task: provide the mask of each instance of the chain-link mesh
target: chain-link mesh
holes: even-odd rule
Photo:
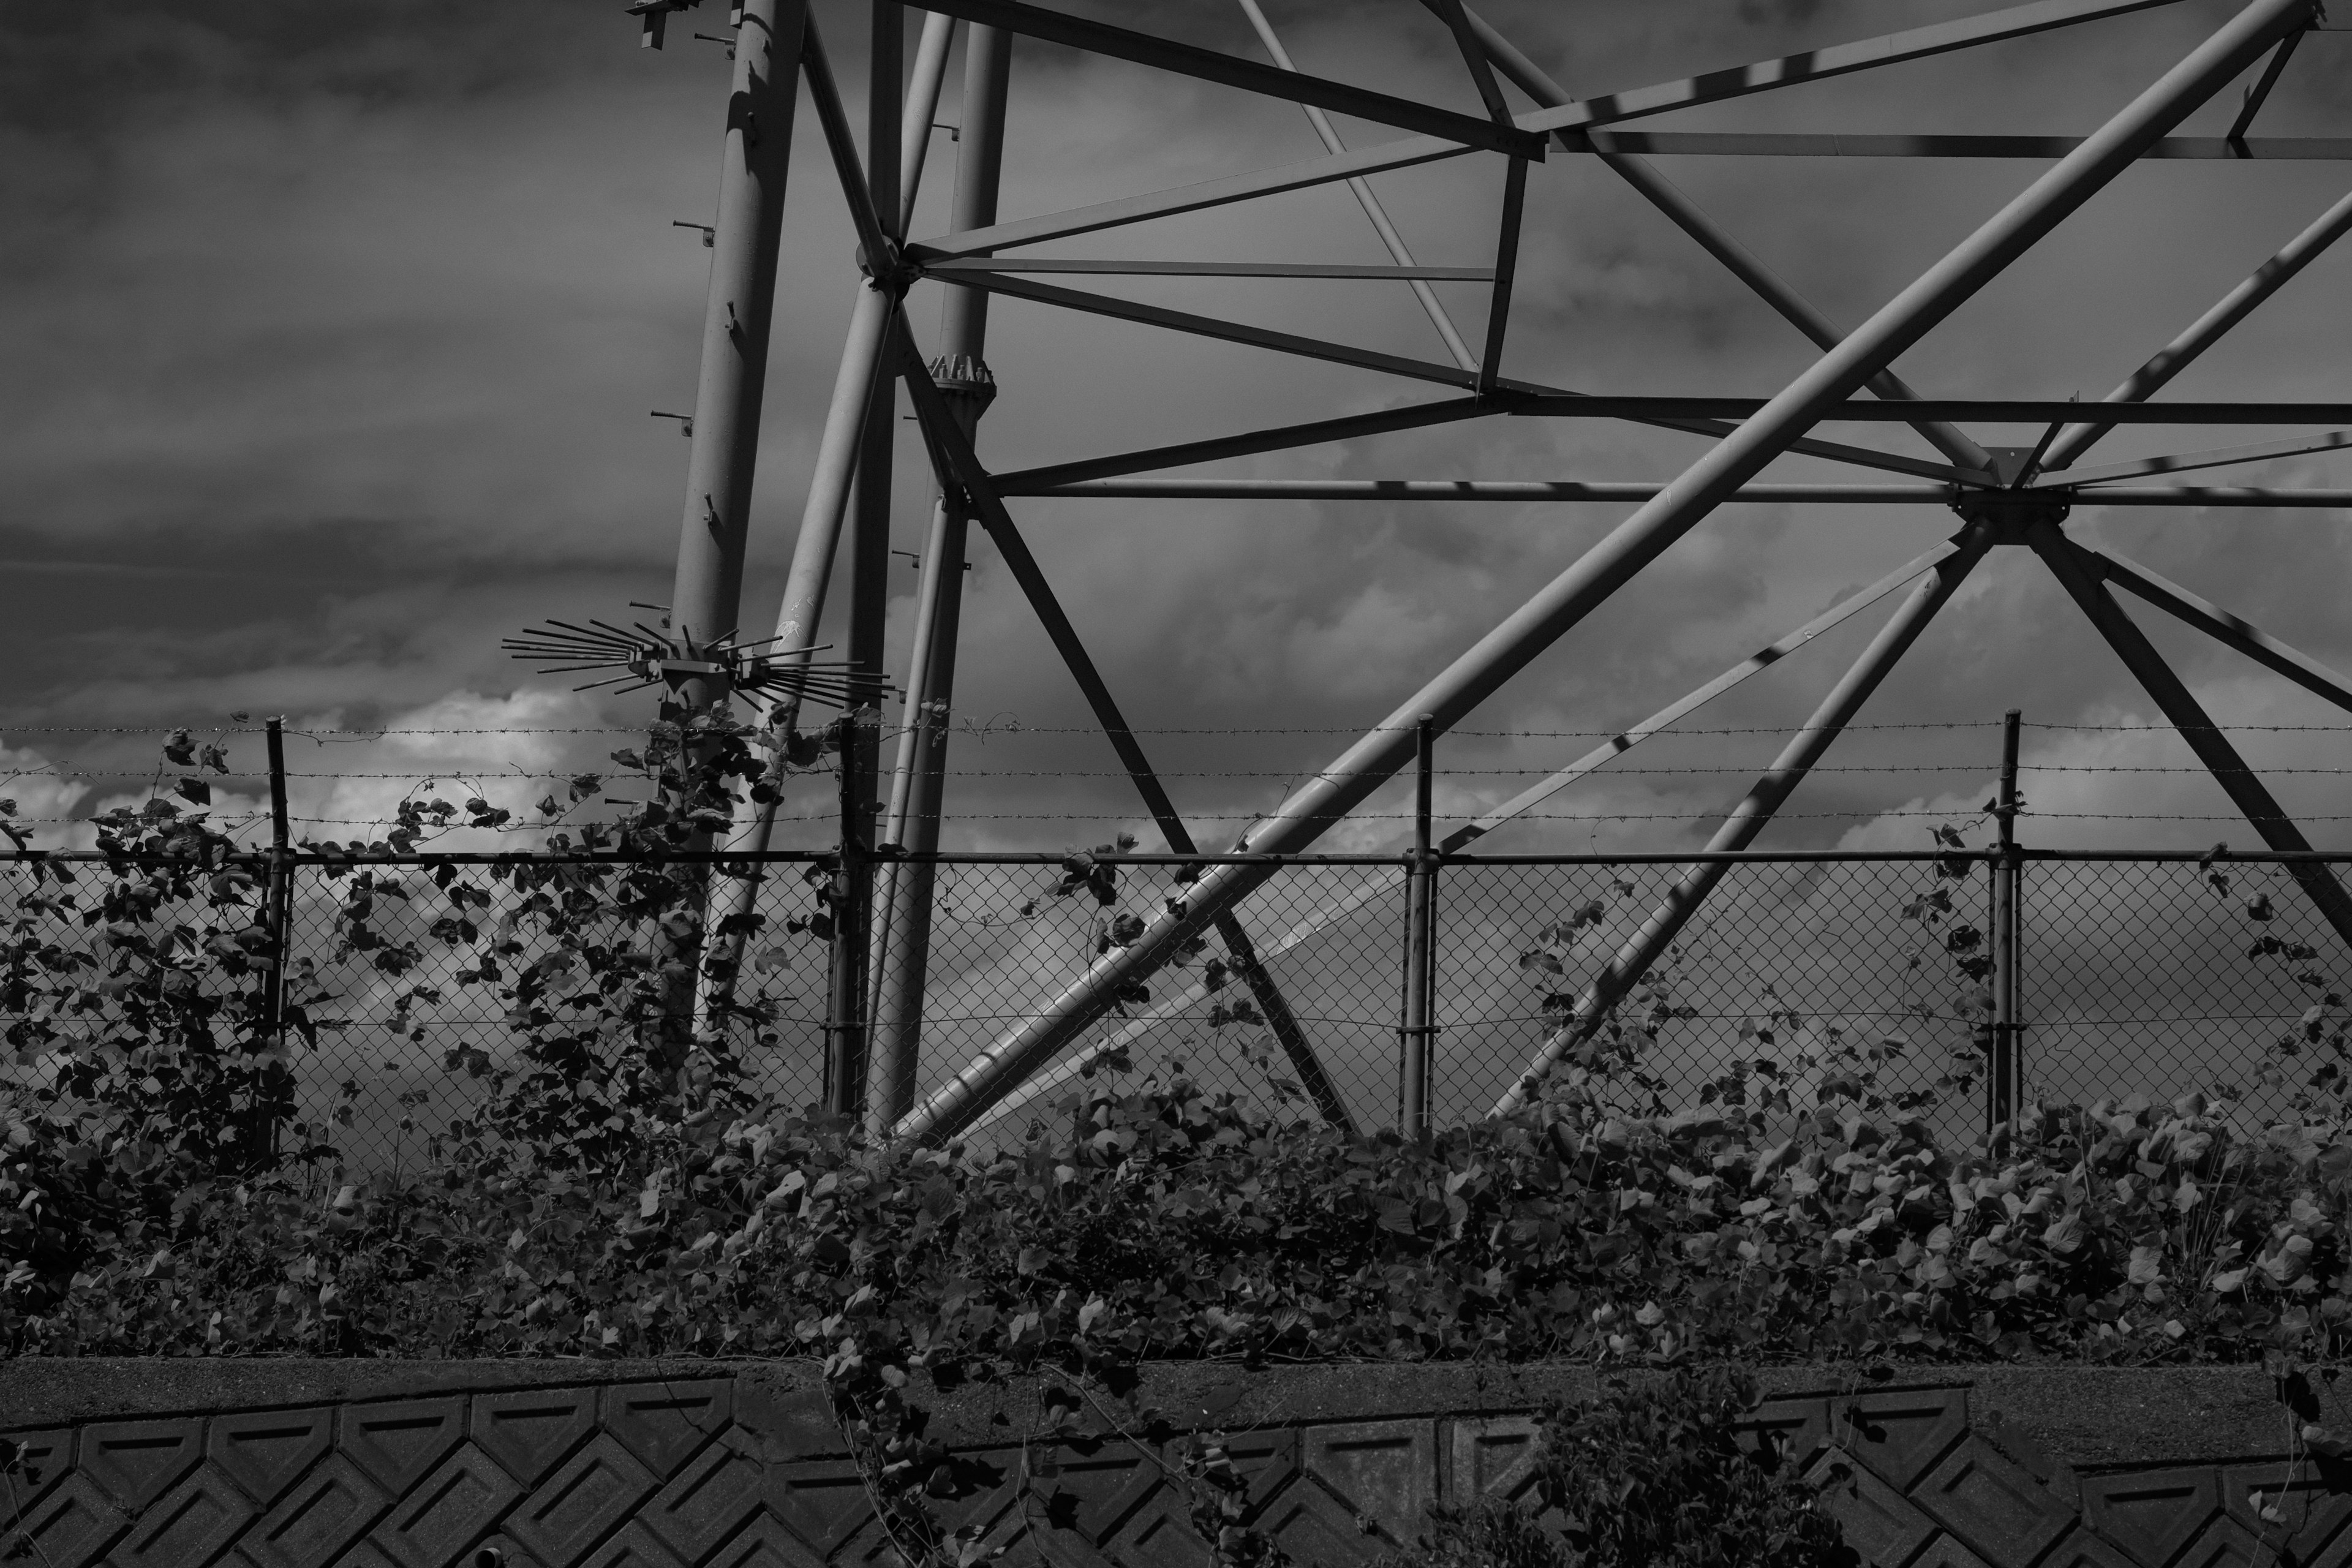
[[[1648,1103],[1669,1110],[1779,1085],[1807,1104],[1825,1077],[1868,1072],[1885,1095],[1952,1097],[1939,1081],[1970,1070],[1982,1011],[1969,961],[1980,955],[1984,872],[1979,861],[1774,861],[1733,863],[1616,1009],[1615,1027],[1636,1043]],[[1570,1026],[1589,987],[1629,950],[1694,866],[1650,863],[1449,867],[1443,877],[1437,954],[1440,1037],[1433,1069],[1434,1118],[1442,1123],[1486,1114],[1547,1042]],[[1958,1120],[1981,1119],[1978,1105],[1964,1105]]]
[[[2341,997],[2352,994],[2352,952],[2284,863],[2067,861],[2029,863],[2023,869],[2021,905],[2022,1064],[2027,1092],[2049,1100],[2081,1100],[2121,1088],[2167,1099],[2220,1084],[2264,1114],[2275,1114],[2309,1073],[2284,1057],[2312,1053],[2342,1025]],[[2341,879],[2347,867],[2305,868]]]
[[[1613,1028],[1636,1044],[1642,1094],[1664,1110],[1782,1085],[1803,1104],[1831,1078],[1867,1077],[1882,1095],[1911,1098],[1948,1136],[1980,1128],[1992,991],[1989,858],[1976,852],[1935,858],[1737,859],[1615,1009]],[[2283,1111],[2309,1068],[2282,1058],[2341,1031],[2352,953],[2300,883],[2315,868],[2262,861],[2029,857],[2020,869],[2020,1050],[2025,1098],[2053,1102],[2229,1086],[2260,1115]],[[1286,864],[992,1111],[987,1124],[1016,1131],[1083,1076],[1182,1072],[1209,1088],[1311,1115],[1334,1106],[1362,1129],[1394,1125],[1398,1113],[1408,876],[1402,862]],[[319,1027],[317,1046],[291,1048],[299,1119],[328,1126],[355,1164],[415,1170],[452,1117],[479,1110],[497,1068],[516,1059],[508,987],[555,947],[539,924],[509,919],[522,894],[486,867],[375,866],[363,939],[352,942],[351,863],[295,862],[289,920],[289,984]],[[1693,862],[1448,862],[1435,883],[1431,1111],[1440,1126],[1483,1116],[1566,1025],[1596,976],[1631,950]],[[1073,871],[1039,858],[965,858],[877,868],[874,905],[887,910],[898,878],[930,910],[920,991],[912,1012],[891,999],[915,945],[903,927],[873,954],[870,1001],[882,1036],[895,1016],[917,1045],[912,1092],[919,1101],[1015,1029],[1044,1015],[1102,956],[1186,890],[1178,866],[1138,863]],[[771,1037],[741,1052],[751,1089],[787,1107],[820,1103],[827,1093],[832,994],[824,872],[781,862],[765,866],[738,994],[771,1006]],[[86,861],[70,889],[9,866],[11,1095],[37,1088],[60,1049],[103,1048],[110,1014],[99,1000],[78,1015],[79,1039],[43,1038],[26,996],[82,957],[92,987],[127,951],[105,923],[85,921],[110,872]],[[182,959],[207,984],[252,984],[206,969],[194,927]],[[158,914],[156,928],[203,918],[194,908]]]

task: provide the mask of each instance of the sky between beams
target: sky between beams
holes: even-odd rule
[[[575,698],[500,657],[499,637],[547,616],[604,615],[667,593],[686,443],[646,410],[690,406],[707,253],[670,220],[708,221],[726,68],[711,7],[646,54],[615,5],[309,7],[213,3],[47,8],[17,18],[0,71],[0,638],[10,671],[0,738],[92,774],[146,765],[143,739],[42,739],[32,726],[218,723],[233,710],[352,727],[499,715],[536,726],[636,722],[645,700]],[[1624,515],[1619,508],[1027,500],[1014,508],[1128,712],[1143,728],[1254,731],[1150,742],[1184,809],[1209,824],[1265,809]],[[1950,531],[1941,511],[1727,508],[1522,676],[1444,748],[1447,816],[1498,800],[1583,746],[1507,731],[1602,731],[1634,721]],[[2131,173],[1900,364],[1932,396],[2097,396],[2344,192],[2344,165],[2168,163]],[[1508,369],[1588,390],[1769,395],[1811,360],[1810,346],[1592,161],[1558,155],[1533,175]],[[988,356],[1003,387],[981,447],[1003,469],[1431,395],[1370,377],[1000,300]],[[1003,212],[1017,216],[1313,155],[1313,132],[1291,106],[1025,43],[1017,48]],[[1681,158],[1660,165],[1838,321],[1856,323],[2041,170],[2027,163]],[[2231,7],[2199,2],[1650,122],[1664,128],[2085,132],[2217,26]],[[960,784],[961,844],[1054,847],[1140,820],[1106,746],[1081,734],[1082,702],[984,542],[975,542],[958,710],[1001,729],[956,760],[1011,776]],[[2150,721],[2156,714],[2031,560],[1994,556],[1868,710],[1866,720]],[[1496,4],[1490,17],[1575,91],[1597,93],[1987,8],[1953,4]],[[743,619],[772,618],[853,287],[850,234],[810,115],[801,117]],[[1633,820],[1528,824],[1504,848],[1692,844],[1777,744],[1885,614],[1871,611],[1693,721],[1759,732],[1656,743],[1628,762],[1693,772],[1606,774],[1554,808]],[[2340,513],[2082,512],[2077,525],[2340,668],[2352,667]],[[1217,465],[1222,475],[1659,479],[1698,455],[1692,439],[1600,424],[1491,421]],[[1919,844],[1917,812],[1974,807],[1989,782],[1997,731],[1857,734],[1833,763],[1953,763],[1957,775],[1824,774],[1769,842]],[[2352,343],[2349,246],[2315,265],[2168,395],[2341,399]],[[1329,188],[1044,247],[1043,255],[1385,260],[1345,192]],[[1475,104],[1450,41],[1421,6],[1268,5],[1302,68],[1465,110]],[[1443,351],[1404,288],[1373,282],[1103,282],[1106,290],[1433,359]],[[1379,189],[1423,262],[1486,266],[1500,165],[1479,158],[1382,177]],[[2322,724],[2341,717],[2194,639],[2154,629],[2225,722]],[[2308,40],[2263,114],[2269,134],[2352,134],[2352,40]],[[2226,814],[2210,784],[2170,774],[2065,774],[2064,810]],[[589,736],[402,753],[418,769],[593,764],[610,742]],[[2208,823],[2048,823],[2043,842],[2203,842],[2251,834]],[[2169,738],[2048,738],[2046,757],[2084,767],[2187,763]],[[1152,15],[1169,35],[1258,58],[1239,8],[1205,1]],[[2352,737],[2289,732],[2249,740],[2259,763],[2352,767]],[[905,425],[893,542],[918,550],[930,490]],[[862,7],[817,5],[845,89],[864,81]],[[916,234],[941,229],[957,148],[938,135]],[[2235,432],[2122,431],[2100,456],[2224,444]],[[2247,481],[2352,483],[2341,456],[2246,470]],[[2280,795],[2315,816],[2341,810],[2324,775],[2286,776]],[[1484,291],[1440,286],[1475,342]],[[903,561],[894,585],[894,661],[916,579]],[[2236,106],[2235,87],[2183,129],[2218,134]],[[1399,824],[1376,816],[1346,847],[1388,844]],[[910,301],[919,333],[936,326],[938,287]],[[1775,477],[1860,478],[1798,460]],[[1396,133],[1341,119],[1356,146]],[[94,779],[74,811],[122,795]]]

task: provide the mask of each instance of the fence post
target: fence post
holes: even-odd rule
[[[845,710],[838,721],[840,842],[828,899],[832,923],[824,1094],[828,1110],[859,1116],[864,1109],[866,1064],[865,1017],[867,995],[869,874],[868,850],[865,841],[868,821],[862,763],[867,754],[859,731],[866,727],[867,710],[862,706]]]
[[[1416,774],[1413,847],[1408,864],[1406,950],[1400,1068],[1398,1125],[1402,1136],[1424,1142],[1430,1134],[1431,1051],[1433,978],[1433,935],[1436,858],[1431,849],[1434,718],[1424,714],[1416,724]]]
[[[277,1059],[285,1057],[285,994],[290,937],[290,837],[281,716],[266,720],[266,747],[271,816],[271,846],[263,918],[269,945],[264,981],[263,1035],[267,1050]],[[278,1130],[275,1117],[264,1116],[255,1121],[256,1142],[274,1152]]]
[[[2013,1121],[2017,1112],[2020,1080],[2019,1019],[2020,900],[2021,860],[2015,840],[2015,819],[2019,809],[2017,784],[2021,712],[2013,709],[2005,714],[2000,784],[1994,809],[1999,847],[1991,870],[1992,894],[1993,1026],[1988,1090],[1987,1128],[1989,1138],[1996,1128]]]

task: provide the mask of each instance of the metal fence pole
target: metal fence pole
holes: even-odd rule
[[[271,846],[264,912],[269,955],[264,978],[263,1019],[264,1049],[276,1059],[285,1057],[284,1026],[291,884],[290,836],[281,716],[266,720],[267,758],[271,812]],[[276,1119],[263,1112],[254,1122],[257,1147],[275,1151],[278,1132]]]
[[[1431,849],[1434,716],[1423,715],[1417,721],[1414,845],[1408,861],[1406,947],[1400,1066],[1398,1128],[1409,1139],[1424,1140],[1430,1135],[1430,1058],[1433,980],[1432,935],[1436,858]]]
[[[1991,867],[1993,990],[1992,1048],[1988,1088],[1987,1136],[2016,1117],[2021,1080],[2018,1018],[2021,859],[2015,841],[2015,818],[2019,809],[2017,787],[2021,712],[2013,709],[2005,714],[1999,792],[1994,811],[1999,835],[1999,852]]]
[[[828,898],[831,920],[825,1090],[827,1110],[854,1116],[863,1110],[866,1068],[866,1017],[870,865],[865,837],[868,825],[862,731],[871,727],[868,707],[845,710],[838,721],[840,840]]]

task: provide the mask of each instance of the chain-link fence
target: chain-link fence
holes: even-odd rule
[[[1646,1104],[1666,1110],[1783,1089],[1801,1105],[1833,1079],[1870,1079],[1876,1093],[1909,1097],[1949,1135],[1982,1127],[1997,952],[1988,903],[1998,856],[1972,850],[1927,856],[1748,855],[1722,858],[1720,880],[1612,1012],[1605,1028],[1630,1046],[1632,1085]],[[2026,851],[2019,858],[2017,1050],[2023,1099],[2077,1102],[2137,1091],[2161,1098],[2225,1084],[2257,1114],[2273,1114],[2336,1058],[2352,954],[2302,882],[2327,860],[2154,854],[2095,857]],[[488,858],[363,861],[304,855],[292,858],[286,959],[318,1038],[289,1047],[300,1118],[330,1124],[355,1163],[415,1169],[451,1116],[477,1110],[515,1050],[514,983],[552,949],[546,923],[523,917],[527,895]],[[993,1110],[992,1125],[1017,1130],[1078,1076],[1182,1071],[1208,1087],[1315,1113],[1315,1071],[1360,1128],[1397,1124],[1406,966],[1407,866],[1396,858],[1336,857],[1283,862],[1232,913]],[[1446,858],[1436,869],[1429,1105],[1440,1126],[1483,1116],[1574,1016],[1580,999],[1702,860],[1655,858]],[[888,879],[928,871],[931,916],[917,1016],[887,995],[909,960],[905,931],[876,948],[867,1010],[892,1008],[918,1046],[914,1092],[926,1097],[1006,1034],[1051,1011],[1073,984],[1184,887],[1185,867],[1167,858],[1108,858],[1074,875],[1054,855],[962,856],[879,867],[877,908],[888,907]],[[254,918],[196,895],[140,921],[99,917],[113,871],[101,858],[20,856],[2,868],[9,925],[9,1093],[35,1091],[66,1052],[107,1049],[111,1018],[103,980],[130,965],[179,963],[202,984],[248,984],[207,966],[206,944]],[[789,1107],[823,1101],[842,1030],[825,861],[805,855],[765,863],[738,998],[769,1006],[769,1038],[741,1053],[753,1088]],[[29,996],[63,974],[88,983],[87,1005],[36,1019]],[[356,942],[351,907],[358,869],[373,883]],[[1264,968],[1254,984],[1236,936]]]

